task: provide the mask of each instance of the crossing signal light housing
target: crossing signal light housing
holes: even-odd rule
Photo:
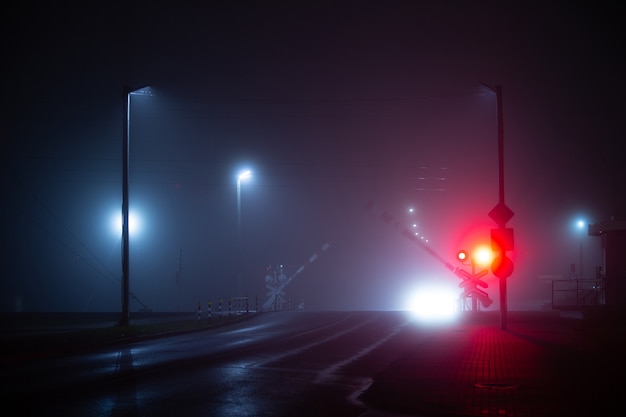
[[[500,251],[505,252],[514,250],[514,232],[512,228],[492,228],[491,231],[491,240],[492,250],[497,252]]]
[[[468,252],[465,250],[459,250],[456,256],[458,261],[462,262],[466,262],[469,258]]]
[[[491,268],[493,273],[496,277],[504,279],[508,277],[512,274],[514,267],[513,261],[505,255],[497,256],[492,263]]]

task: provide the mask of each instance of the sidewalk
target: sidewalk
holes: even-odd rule
[[[375,408],[407,415],[430,416],[596,416],[613,416],[624,413],[625,366],[624,333],[613,334],[608,337],[592,337],[588,331],[583,331],[581,320],[559,318],[554,312],[521,313],[509,312],[507,330],[500,329],[498,312],[480,313],[473,318],[435,330],[426,342],[416,344],[414,349],[377,377],[362,397],[362,401]],[[624,329],[618,327],[612,331],[620,332]]]

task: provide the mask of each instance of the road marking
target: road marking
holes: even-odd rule
[[[331,365],[318,373],[318,375],[315,381],[316,384],[322,384],[332,382],[336,377],[335,373],[341,368],[353,362],[370,353],[377,348],[388,341],[400,332],[402,326],[396,326],[387,336],[364,348],[359,351],[354,355],[346,359]]]
[[[366,321],[325,338],[291,350],[276,354],[264,360],[249,364],[249,366],[256,367],[262,367],[266,364],[278,361],[287,357],[295,355],[345,335],[354,331],[370,323],[373,319],[370,318]],[[297,337],[339,324],[349,318],[353,314],[351,314],[338,322],[327,325],[292,337]]]

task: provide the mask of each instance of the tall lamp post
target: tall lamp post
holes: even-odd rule
[[[578,279],[583,279],[584,277],[583,262],[583,238],[581,234],[580,238],[579,255],[579,264],[580,270],[578,274]],[[579,220],[576,222],[576,226],[580,233],[584,230],[585,224],[584,220]]]
[[[149,86],[138,89],[132,89],[125,85],[123,89],[124,99],[124,110],[122,148],[123,174],[122,225],[122,272],[123,276],[122,283],[122,315],[119,322],[120,326],[127,326],[130,324],[129,303],[130,287],[129,282],[129,187],[128,183],[129,163],[130,118],[130,112],[131,96],[136,95],[147,95],[151,96],[152,92]]]
[[[241,222],[241,181],[250,178],[252,174],[250,170],[245,170],[238,175],[237,180],[237,228],[238,251],[237,256],[238,256],[237,265],[238,270],[237,275],[237,296],[241,296],[242,265],[242,253],[241,255],[242,248],[241,239],[242,241]]]

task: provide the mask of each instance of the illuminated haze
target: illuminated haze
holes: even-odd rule
[[[493,221],[486,215],[498,201],[496,96],[486,85],[503,87],[506,204],[516,213],[507,226],[515,228],[515,272],[509,280],[510,308],[539,308],[550,300],[548,276],[569,277],[571,263],[578,265],[581,244],[584,249],[584,273],[590,275],[600,260],[600,242],[573,227],[580,216],[588,223],[624,217],[624,170],[617,142],[622,132],[623,63],[616,60],[622,49],[616,11],[594,12],[568,3],[558,6],[480,2],[387,2],[381,4],[318,2],[310,6],[263,4],[247,7],[215,2],[205,6],[106,5],[62,9],[15,10],[4,33],[9,42],[2,135],[3,197],[1,309],[32,311],[119,311],[121,267],[120,236],[114,225],[121,206],[122,86],[153,86],[154,97],[133,96],[131,103],[130,160],[130,208],[141,220],[141,227],[130,236],[130,284],[133,295],[155,311],[195,310],[197,302],[245,294],[264,303],[266,266],[281,264],[289,277],[305,266],[285,289],[291,301],[313,309],[402,309],[406,293],[423,283],[457,287],[459,280],[436,258],[401,234],[405,227],[427,237],[430,249],[449,261],[476,237],[488,240]],[[250,168],[254,175],[241,183],[241,236],[238,227],[236,179],[241,168]],[[242,267],[242,294],[236,294],[238,258]],[[397,228],[381,220],[377,210],[389,212]],[[490,277],[488,293],[497,300],[497,283]],[[133,297],[131,311],[142,307]]]

